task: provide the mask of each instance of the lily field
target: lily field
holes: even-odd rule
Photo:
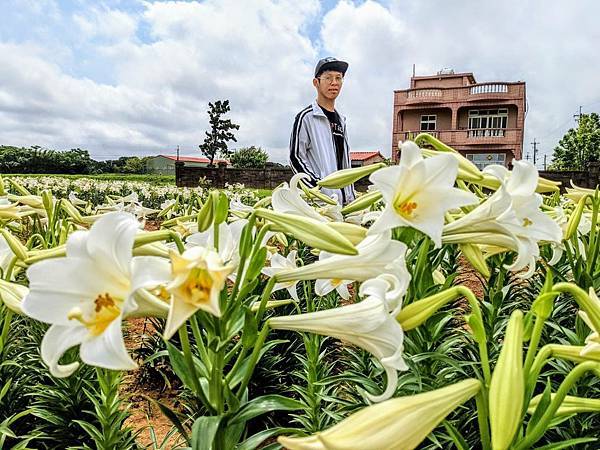
[[[509,449],[600,449],[600,283],[600,194],[597,190],[568,186],[562,195],[556,182],[541,178],[532,164],[515,160],[513,170],[493,165],[481,170],[451,148],[426,133],[402,144],[399,165],[378,164],[335,172],[311,188],[302,173],[267,194],[235,185],[219,190],[204,186],[192,189],[153,182],[61,177],[0,176],[0,449],[192,449],[215,450],[288,449],[292,450]],[[370,179],[370,189],[345,206],[329,194],[362,178]],[[151,417],[162,417],[162,428]]]

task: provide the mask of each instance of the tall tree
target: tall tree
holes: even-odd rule
[[[209,108],[207,112],[209,116],[209,123],[211,127],[210,131],[205,132],[206,136],[204,142],[199,147],[201,152],[210,160],[209,165],[212,166],[216,156],[227,157],[232,153],[228,148],[227,142],[232,141],[237,142],[236,138],[230,130],[239,130],[239,125],[232,123],[231,120],[222,118],[223,115],[230,111],[229,100],[221,101],[219,100],[213,103],[209,103]]]
[[[600,161],[600,116],[596,113],[582,114],[579,117],[578,127],[570,129],[563,137],[555,148],[553,154],[553,161],[550,167],[554,170],[586,170],[590,162],[596,161]]]

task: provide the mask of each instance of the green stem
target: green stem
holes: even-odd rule
[[[175,232],[171,231],[169,233],[169,237],[174,241],[177,247],[180,254],[184,252],[185,251],[185,247],[183,242],[179,234]]]
[[[487,450],[491,449],[491,442],[489,426],[489,420],[487,398],[487,389],[481,389],[476,396],[477,414],[478,424],[479,426],[481,443],[483,450]]]
[[[237,397],[240,398],[242,397],[247,387],[255,368],[260,356],[260,354],[267,336],[270,330],[267,322],[263,327],[260,333],[257,338],[252,354],[250,356],[250,362],[248,366],[247,371],[241,383],[237,393]]]
[[[198,320],[196,315],[193,315],[190,320],[190,322],[195,341],[201,358],[205,365],[208,371],[210,371],[212,367],[211,365],[211,361],[208,354],[199,325]]]
[[[210,383],[212,393],[211,398],[215,404],[216,412],[219,415],[223,414],[224,410],[223,395],[223,362],[224,354],[223,356],[224,349],[215,351],[214,355],[213,364]]]
[[[597,370],[600,368],[600,364],[592,361],[587,361],[577,365],[564,379],[555,395],[544,413],[538,422],[529,433],[526,434],[523,440],[521,440],[515,448],[515,450],[521,450],[529,448],[539,440],[543,435],[561,404],[568,393],[577,381],[585,374],[590,371]]]
[[[276,282],[276,276],[272,276],[269,280],[262,293],[260,302],[258,310],[256,314],[256,323],[260,323],[264,314],[266,308],[266,304],[269,299]]]
[[[3,319],[3,323],[2,332],[0,336],[0,355],[2,355],[4,345],[6,345],[11,323],[13,313],[9,308],[5,308],[6,313]]]
[[[588,251],[587,255],[588,259],[588,274],[592,275],[600,248],[598,244],[597,223],[597,218],[598,212],[600,205],[600,200],[598,197],[597,192],[593,199],[592,218],[591,229],[590,234]]]
[[[484,335],[484,339],[476,339],[478,344],[482,368],[484,376],[486,390],[489,386],[491,381],[491,372],[487,347],[487,340]],[[470,289],[463,286],[458,286],[457,289],[458,293],[466,298],[471,308],[472,312],[479,320],[482,325],[484,323],[478,300]]]
[[[536,315],[536,318],[533,329],[524,366],[524,373],[528,374],[534,359],[539,343],[541,336],[542,330],[544,326],[545,322],[545,318]]]

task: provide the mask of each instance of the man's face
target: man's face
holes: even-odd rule
[[[326,71],[321,73],[318,77],[313,79],[313,84],[319,93],[324,97],[330,100],[335,100],[339,94],[341,90],[343,82],[343,75],[341,72],[333,71]]]

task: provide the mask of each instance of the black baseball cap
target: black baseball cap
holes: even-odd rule
[[[334,71],[341,72],[344,76],[348,68],[348,63],[337,59],[333,57],[327,57],[318,61],[318,62],[315,68],[315,73],[314,77],[316,78],[322,73],[329,70]]]

